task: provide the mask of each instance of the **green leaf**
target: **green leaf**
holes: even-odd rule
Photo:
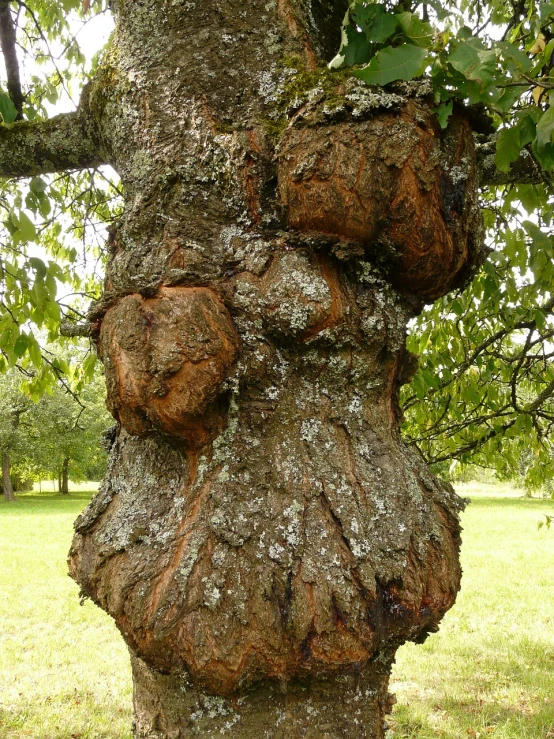
[[[395,48],[389,46],[377,53],[366,67],[360,70],[356,70],[353,74],[369,84],[385,85],[396,80],[410,80],[422,73],[425,60],[427,56],[426,50],[410,44],[405,44]]]
[[[546,324],[546,320],[543,312],[539,309],[537,309],[534,314],[534,318],[536,325],[539,330],[544,328]]]
[[[438,20],[444,20],[450,15],[449,10],[443,3],[436,0],[429,0],[428,4],[433,8],[437,16]]]
[[[48,301],[45,305],[45,311],[48,316],[55,321],[59,323],[61,319],[61,312],[60,307],[58,303],[54,301]]]
[[[97,360],[97,356],[94,352],[90,352],[86,358],[84,362],[82,367],[84,376],[88,379],[92,379]]]
[[[5,124],[9,125],[13,123],[17,117],[18,113],[12,101],[8,94],[1,90],[0,91],[0,114]]]
[[[468,385],[465,389],[465,394],[469,401],[477,405],[481,402],[481,394],[477,388],[473,385]]]
[[[36,176],[31,179],[29,184],[30,188],[35,194],[39,194],[44,193],[47,187],[47,183],[40,177]]]
[[[536,138],[538,147],[541,148],[552,142],[554,127],[554,107],[550,106],[542,116],[536,126]]]
[[[396,30],[397,24],[395,17],[393,15],[384,13],[377,16],[369,28],[367,28],[366,33],[368,40],[373,43],[382,43],[389,39]]]
[[[438,106],[435,112],[436,112],[437,117],[439,124],[442,129],[446,129],[450,117],[452,113],[453,107],[453,102],[451,101],[448,103],[443,103]]]
[[[397,27],[397,22],[396,18],[393,14],[387,13],[384,6],[375,3],[365,5],[357,4],[352,14],[352,18],[355,24],[362,29],[368,41],[372,43],[382,43],[389,39],[395,31]]]
[[[347,43],[342,50],[342,54],[344,58],[343,63],[349,66],[366,63],[370,57],[371,47],[364,33],[350,27],[345,30]]]
[[[448,61],[454,68],[468,79],[479,83],[482,87],[491,82],[495,69],[496,56],[494,51],[484,49],[478,40],[472,39],[470,40],[477,43],[462,42],[448,55]]]
[[[433,43],[434,32],[432,26],[427,22],[420,20],[417,15],[407,12],[395,15],[403,32],[410,42],[422,48],[430,48]]]
[[[554,5],[549,3],[539,3],[539,11],[540,23],[542,27],[554,14]]]
[[[18,225],[20,233],[20,237],[22,241],[33,241],[36,237],[36,229],[33,223],[25,213],[22,210],[19,214]]]
[[[47,269],[45,263],[40,259],[32,256],[29,260],[30,267],[34,269],[39,279],[43,279],[47,273]]]
[[[503,58],[509,61],[513,61],[523,72],[528,72],[532,66],[532,62],[528,56],[519,48],[515,45],[507,41],[498,41],[495,45],[500,51]]]
[[[554,144],[550,143],[546,143],[543,147],[536,146],[533,150],[540,164],[545,171],[549,171],[554,168]]]
[[[520,135],[520,143],[522,148],[531,143],[535,139],[536,133],[536,125],[531,116],[527,115],[520,119],[517,125]]]
[[[20,334],[15,343],[13,349],[14,352],[17,357],[20,358],[24,355],[27,349],[28,345],[28,337],[24,334]]]
[[[516,161],[520,154],[521,150],[520,131],[516,126],[511,128],[505,128],[500,131],[497,140],[496,147],[495,162],[498,169],[503,172],[508,172],[512,163]]]
[[[35,337],[32,334],[28,336],[28,349],[30,358],[34,365],[37,369],[41,367],[42,363],[42,358],[41,349]]]
[[[463,315],[464,311],[464,310],[463,306],[460,300],[456,299],[452,303],[451,307],[453,312],[458,316],[459,316]]]

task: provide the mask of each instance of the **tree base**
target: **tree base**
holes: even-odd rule
[[[236,739],[336,739],[344,737],[351,739],[384,739],[386,726],[384,719],[394,701],[388,693],[389,668],[373,664],[357,675],[345,675],[315,680],[290,681],[286,684],[271,683],[255,687],[241,695],[226,698],[205,694],[192,684],[187,676],[163,675],[152,671],[143,661],[132,655],[135,718],[134,739],[187,739],[191,737],[201,737],[205,739],[231,735]]]

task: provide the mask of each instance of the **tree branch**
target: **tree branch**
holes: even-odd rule
[[[63,321],[60,325],[60,335],[67,337],[90,337],[91,333],[91,323],[74,323],[67,321]]]
[[[18,113],[18,119],[22,118],[24,98],[21,86],[18,61],[16,51],[16,33],[11,13],[9,0],[0,0],[0,46],[4,59],[7,77],[7,85],[8,93]]]
[[[496,186],[510,184],[541,184],[552,182],[549,176],[537,163],[529,151],[523,150],[519,158],[513,163],[508,172],[503,172],[497,169],[495,160],[496,144],[496,135],[490,136],[476,136],[477,167],[479,172],[479,178],[481,186]]]
[[[11,127],[0,126],[0,177],[11,178],[21,178],[56,172],[90,168],[109,163],[102,154],[100,146],[91,133],[84,113],[76,112],[59,115],[51,119],[35,122],[17,122]]]

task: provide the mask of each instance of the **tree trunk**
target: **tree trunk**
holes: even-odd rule
[[[153,671],[139,658],[131,656],[134,685],[135,735],[139,737],[171,737],[190,736],[211,737],[229,735],[251,739],[267,736],[277,739],[300,737],[308,739],[322,739],[326,737],[365,737],[372,739],[383,737],[384,716],[390,711],[392,698],[387,691],[389,666],[377,663],[357,674],[332,676],[324,679],[314,678],[280,684],[276,682],[263,684],[241,696],[239,707],[236,699],[228,699],[208,694],[193,686],[186,674],[161,674]]]
[[[392,92],[369,88],[343,73],[331,74],[322,63],[334,54],[347,1],[229,0],[219,3],[121,0],[113,3],[117,21],[114,48],[80,104],[91,140],[120,173],[125,194],[125,211],[111,232],[105,295],[90,315],[106,373],[109,407],[119,424],[102,490],[77,521],[69,568],[84,593],[112,615],[132,653],[137,738],[235,737],[384,737],[388,674],[397,648],[406,640],[422,641],[454,601],[460,583],[458,499],[399,437],[398,387],[410,377],[414,362],[405,349],[405,324],[423,304],[462,284],[483,254],[472,133],[462,114],[455,114],[447,131],[440,130],[426,84],[398,85]]]
[[[61,474],[61,478],[60,493],[65,495],[69,494],[69,481],[68,477],[69,459],[65,457],[62,464]]]
[[[5,452],[2,455],[2,462],[3,482],[4,494],[6,502],[11,502],[15,501],[15,497],[10,473],[10,460],[9,453]]]

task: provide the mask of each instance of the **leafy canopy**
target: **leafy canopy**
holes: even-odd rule
[[[329,67],[363,65],[353,74],[370,84],[385,85],[396,80],[410,80],[425,73],[432,81],[440,124],[446,127],[454,99],[485,106],[506,125],[498,138],[497,167],[506,172],[525,146],[531,145],[534,155],[545,170],[554,168],[554,109],[549,105],[554,82],[550,75],[554,38],[550,38],[554,14],[554,4],[533,2],[521,4],[500,1],[489,3],[394,3],[357,0],[351,4],[344,21],[341,47]]]
[[[13,181],[0,181],[0,373],[18,366],[24,375],[26,390],[36,402],[47,388],[56,386],[60,381],[78,392],[92,378],[96,359],[92,351],[77,365],[71,366],[57,354],[53,354],[42,347],[51,342],[73,343],[59,334],[62,321],[74,322],[83,319],[88,303],[100,295],[104,256],[105,226],[117,214],[119,191],[112,172],[96,170]],[[21,88],[23,103],[19,112],[7,78],[0,83],[0,114],[4,126],[11,126],[16,119],[34,121],[48,118],[60,109],[73,109],[78,101],[82,86],[99,61],[97,55],[87,59],[80,42],[86,39],[87,25],[95,19],[97,30],[102,22],[110,25],[106,0],[97,0],[84,4],[82,0],[10,2],[10,17],[16,34]]]
[[[514,184],[489,188],[481,193],[491,257],[464,293],[449,295],[427,309],[413,324],[407,347],[420,356],[419,369],[412,383],[404,389],[405,434],[443,474],[459,463],[484,465],[507,477],[522,476],[528,487],[538,487],[554,475],[551,434],[554,422],[554,242],[551,176],[554,162],[554,3],[512,1],[399,3],[357,1],[352,3],[343,22],[341,47],[330,67],[354,66],[352,73],[369,83],[383,85],[424,75],[432,80],[438,122],[445,128],[455,101],[487,110],[491,127],[496,129],[494,152],[496,167],[505,174],[525,151],[542,174],[542,185]]]

